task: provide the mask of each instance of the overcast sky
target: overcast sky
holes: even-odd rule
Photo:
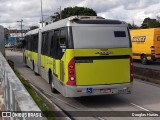
[[[62,9],[66,7],[80,6],[87,7],[91,8],[96,11],[98,15],[109,19],[116,19],[125,21],[129,23],[133,23],[133,20],[135,24],[140,26],[145,17],[155,18],[160,15],[160,0],[42,0],[43,2],[43,11],[44,17],[47,17],[54,14],[54,13],[60,9],[58,9],[61,5]],[[24,28],[25,27],[35,25],[39,25],[39,24],[41,17],[41,5],[40,0],[0,0],[0,24],[7,28],[10,27],[10,29],[17,29],[20,24],[21,23],[15,22],[23,19]]]

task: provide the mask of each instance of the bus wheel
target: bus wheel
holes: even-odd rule
[[[32,65],[33,71],[35,71],[34,61],[33,60]]]
[[[26,56],[24,60],[25,64],[27,64]]]
[[[35,72],[35,66],[34,61],[32,62],[33,70],[35,75],[39,75]]]
[[[51,89],[51,90],[53,93],[57,93],[57,91],[54,86],[54,80],[52,75],[50,71],[49,74],[49,78]]]
[[[146,55],[142,55],[141,58],[141,63],[145,65],[149,64],[148,63],[148,61]]]

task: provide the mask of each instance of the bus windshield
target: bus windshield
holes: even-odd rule
[[[128,32],[127,27],[113,27],[91,26],[90,27],[86,26],[73,26],[72,29],[74,48],[80,48],[78,49],[85,48],[119,48],[129,48],[130,46],[130,40]]]

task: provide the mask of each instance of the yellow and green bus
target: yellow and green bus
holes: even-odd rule
[[[33,72],[40,74],[51,86],[52,92],[59,92],[66,97],[94,96],[95,95],[118,94],[127,94],[131,93],[132,87],[133,76],[132,71],[132,50],[130,36],[127,24],[123,22],[116,20],[110,20],[95,16],[73,16],[68,18],[55,22],[44,27],[43,28],[30,31],[25,35],[26,44],[26,48],[24,54],[24,60],[27,65],[35,71]]]

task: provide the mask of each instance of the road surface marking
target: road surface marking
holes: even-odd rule
[[[139,108],[146,111],[151,111],[140,106],[133,103],[130,103],[130,104]]]
[[[95,117],[96,119],[101,120],[107,120],[105,118],[99,117]]]

